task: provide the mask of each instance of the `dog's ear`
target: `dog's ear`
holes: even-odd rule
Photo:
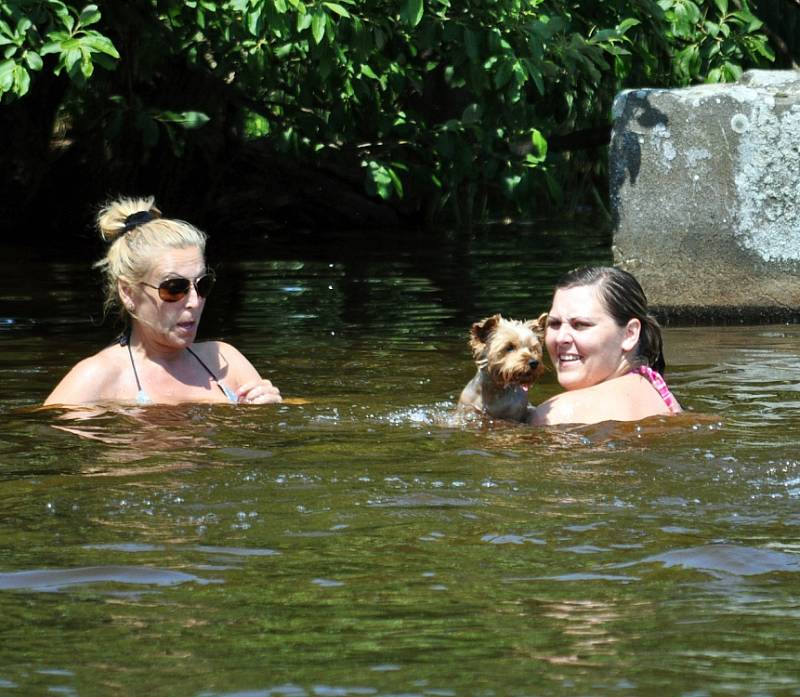
[[[495,330],[501,318],[500,313],[495,315],[485,318],[473,324],[470,331],[470,345],[474,354],[477,356],[482,351],[490,336]]]
[[[531,320],[526,322],[526,326],[532,330],[540,338],[544,336],[546,328],[548,313],[543,313],[535,320]]]

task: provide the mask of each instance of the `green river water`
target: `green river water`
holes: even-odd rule
[[[468,241],[405,239],[377,249],[368,236],[351,235],[323,245],[265,243],[261,251],[210,253],[220,279],[206,309],[201,335],[231,340],[288,396],[305,402],[265,407],[207,406],[120,408],[91,416],[33,410],[72,363],[111,341],[114,329],[100,324],[97,279],[88,261],[0,261],[0,695],[288,696],[411,695],[800,695],[800,327],[667,327],[667,381],[688,412],[680,417],[549,430],[454,418],[455,399],[473,371],[466,340],[469,323],[493,313],[532,318],[548,307],[551,286],[560,273],[582,262],[609,262],[608,239],[600,232],[498,228]],[[537,402],[558,390],[551,370],[531,394]]]

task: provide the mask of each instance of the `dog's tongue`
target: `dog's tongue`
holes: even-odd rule
[[[523,390],[527,392],[529,389],[529,385],[525,384],[522,384],[521,386]]]

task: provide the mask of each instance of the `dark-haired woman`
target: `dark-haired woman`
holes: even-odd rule
[[[568,274],[557,283],[546,326],[545,343],[559,383],[566,390],[528,411],[528,423],[535,425],[586,424],[610,420],[633,421],[656,415],[678,413],[682,409],[663,380],[664,362],[660,327],[648,311],[646,297],[639,283],[631,274],[613,267],[583,267]]]
[[[170,404],[189,402],[272,403],[281,401],[280,393],[269,381],[262,378],[250,362],[234,346],[218,341],[194,342],[206,299],[214,283],[214,276],[205,263],[205,234],[186,222],[162,217],[152,199],[123,199],[111,202],[99,212],[97,223],[102,237],[110,243],[105,257],[95,264],[105,272],[106,310],[118,312],[126,327],[121,340],[80,362],[71,369],[45,400],[46,405],[74,405],[107,403]]]

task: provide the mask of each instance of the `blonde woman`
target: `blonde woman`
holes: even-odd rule
[[[106,205],[98,215],[97,222],[102,238],[109,243],[107,255],[96,264],[105,274],[106,311],[117,311],[127,327],[119,341],[76,364],[59,383],[45,401],[45,405],[75,405],[104,403],[173,404],[188,402],[220,402],[262,404],[281,402],[280,392],[233,346],[219,341],[194,342],[206,300],[214,285],[214,274],[206,266],[205,253],[206,234],[186,222],[162,217],[152,198],[142,199],[121,198]]]

